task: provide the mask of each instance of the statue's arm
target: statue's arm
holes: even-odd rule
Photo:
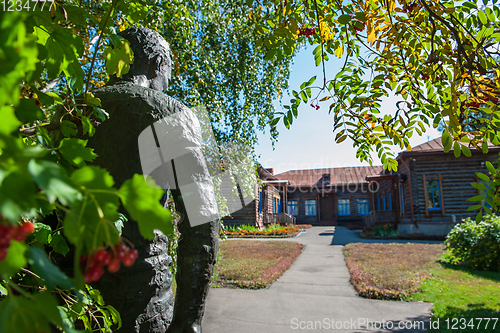
[[[179,190],[172,191],[177,210],[180,213],[182,221],[179,225],[179,230],[181,234],[178,245],[177,254],[177,268],[176,281],[177,285],[173,317],[172,322],[167,331],[169,333],[181,333],[201,332],[201,323],[204,311],[204,307],[210,284],[217,255],[218,247],[219,219],[193,227],[190,227],[185,207],[182,201]]]

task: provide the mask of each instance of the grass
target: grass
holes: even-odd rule
[[[255,289],[268,287],[273,282],[277,280],[291,265],[295,259],[302,251],[303,245],[290,241],[260,241],[238,240],[232,240],[221,243],[218,259],[212,281],[212,287],[235,287]]]
[[[351,282],[355,287],[361,296],[371,298],[401,300],[407,299],[411,296],[413,292],[418,291],[420,284],[425,278],[429,276],[428,269],[435,260],[438,255],[442,253],[443,249],[443,245],[426,244],[379,244],[375,243],[371,244],[358,243],[356,244],[349,244],[344,247],[344,251],[345,259],[351,275]]]
[[[500,332],[500,272],[489,272],[472,270],[440,263],[439,258],[444,252],[444,245],[412,244],[349,244],[343,249],[351,275],[351,281],[361,295],[369,298],[398,299],[432,302],[432,322],[439,322],[439,329],[430,328],[428,332]],[[486,327],[487,320],[480,320],[476,318],[490,318],[489,326]],[[498,320],[494,329],[495,320]]]

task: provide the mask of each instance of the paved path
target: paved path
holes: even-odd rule
[[[361,240],[353,232],[341,227],[314,227],[294,240],[306,245],[304,250],[285,274],[268,289],[255,290],[212,288],[209,293],[202,327],[204,333],[273,333],[305,331],[310,332],[336,331],[343,332],[427,332],[421,328],[404,329],[405,325],[422,325],[423,321],[428,328],[430,304],[426,303],[371,300],[359,297],[350,283],[348,274],[342,251],[344,243],[349,239],[353,242]],[[387,328],[393,323],[393,329],[385,329],[379,327],[385,322]]]

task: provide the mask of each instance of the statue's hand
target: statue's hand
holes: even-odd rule
[[[176,322],[172,322],[169,326],[166,332],[167,333],[200,333],[202,332],[201,327],[199,324],[193,323],[188,323],[184,322],[182,323]]]

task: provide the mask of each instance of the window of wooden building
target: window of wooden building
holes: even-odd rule
[[[441,211],[443,216],[445,215],[445,211],[443,202],[442,179],[439,173],[438,177],[428,177],[425,175],[422,176],[423,180],[424,188],[425,211],[427,216],[429,215],[429,211],[433,212],[437,211]]]
[[[316,200],[305,200],[305,216],[316,216]]]
[[[338,212],[339,216],[349,216],[351,215],[350,210],[350,200],[348,199],[338,199]]]
[[[368,214],[369,212],[369,200],[366,198],[360,198],[356,200],[357,210],[357,215],[359,216],[363,216]]]
[[[263,192],[261,191],[259,191],[259,214],[262,214],[263,212]]]
[[[404,191],[403,184],[400,184],[399,188],[400,190],[400,211],[401,215],[404,215]]]
[[[439,180],[427,180],[426,182],[427,202],[427,206],[429,210],[441,210],[442,206],[441,207],[440,186]]]
[[[287,203],[287,208],[288,214],[294,216],[298,216],[298,210],[299,212],[298,205],[298,200],[288,200]]]

